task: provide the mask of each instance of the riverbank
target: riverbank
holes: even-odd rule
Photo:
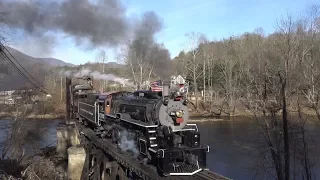
[[[60,119],[64,119],[65,117],[65,115],[60,113],[58,114],[31,114],[24,117],[23,118],[27,119],[36,120],[47,120]],[[15,113],[7,113],[1,112],[0,115],[0,119],[12,119],[16,117],[20,117],[22,116],[20,116]]]
[[[223,111],[218,111],[218,110],[210,112],[201,108],[197,109],[199,110],[192,109],[194,108],[189,108],[189,113],[190,117],[202,117],[207,118],[205,117],[217,118],[219,119],[223,117],[240,117],[238,116],[245,117],[259,117],[263,116],[263,113],[260,111],[251,111],[247,109],[241,109],[235,108],[234,112],[231,113]],[[300,112],[301,110],[302,115],[312,116],[316,116],[316,114],[314,110],[309,108],[301,108]],[[298,109],[294,108],[288,108],[287,111],[289,115],[297,115],[298,113]],[[283,111],[281,110],[277,112],[280,114]]]
[[[257,117],[261,117],[264,115],[261,113],[254,112],[247,110],[241,110],[235,109],[235,113],[232,114],[222,113],[218,116],[217,113],[211,113],[205,110],[197,110],[189,108],[189,122],[205,122],[212,121],[210,122],[223,121],[229,121],[230,119],[234,119],[237,117],[246,117],[249,119]],[[39,114],[32,113],[22,118],[26,119],[31,120],[48,120],[65,119],[65,115],[64,112],[59,112],[61,113]],[[12,113],[0,112],[0,120],[13,119],[18,115],[16,113]],[[316,117],[316,115],[314,111],[310,109],[306,108],[301,109],[303,115]],[[289,109],[288,111],[289,115],[297,116],[298,115],[298,111],[293,109]],[[279,115],[281,115],[281,111],[279,111]]]
[[[229,121],[231,120],[219,118],[192,118],[192,117],[187,121],[190,122],[214,122],[225,121]]]
[[[0,160],[0,174],[0,178],[7,179],[15,179],[19,178],[26,179],[36,179],[57,180],[61,180],[66,179],[67,175],[67,161],[62,159],[58,157],[56,151],[55,152],[56,147],[48,147],[43,149],[37,154],[30,157],[25,157],[26,160],[19,163],[15,160]]]

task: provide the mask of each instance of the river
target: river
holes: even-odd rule
[[[222,121],[206,122],[198,122],[198,127],[201,132],[201,143],[210,145],[210,151],[207,157],[207,164],[209,169],[220,174],[233,179],[252,179],[255,173],[254,166],[250,162],[253,157],[252,153],[249,153],[248,147],[250,147],[256,141],[259,136],[259,132],[254,123],[246,118],[239,117],[229,120],[227,119]],[[38,139],[39,145],[43,147],[48,145],[52,146],[56,146],[56,128],[62,120],[28,120],[27,125],[29,127],[38,129],[37,133],[41,131],[41,135]],[[6,127],[10,124],[10,120],[0,120],[0,141],[3,142],[6,132],[1,128]],[[317,128],[310,128],[318,143],[320,143],[320,133]],[[317,177],[320,177],[318,165],[317,163],[315,168]],[[317,148],[317,154],[320,153],[320,149]],[[0,151],[2,148],[2,143],[0,143]],[[256,178],[257,179],[263,179],[261,178]]]

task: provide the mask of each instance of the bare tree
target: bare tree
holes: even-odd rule
[[[262,41],[264,47],[257,49],[258,56],[254,59],[259,59],[257,64],[249,66],[247,83],[250,85],[250,94],[254,94],[257,99],[257,104],[248,108],[257,116],[256,120],[259,127],[265,143],[263,148],[268,149],[268,154],[262,148],[262,156],[266,157],[270,157],[272,161],[265,160],[264,167],[265,171],[273,176],[277,179],[284,180],[300,178],[305,179],[311,179],[311,170],[309,153],[310,149],[306,140],[306,135],[305,120],[300,116],[296,118],[289,117],[289,109],[295,106],[298,107],[298,112],[301,112],[300,109],[301,100],[299,92],[302,80],[299,72],[302,72],[301,57],[304,48],[301,44],[302,42],[300,24],[289,15],[286,19],[281,19],[277,32],[266,41]],[[263,116],[259,119],[256,113]],[[294,101],[295,97],[298,97],[297,101]]]
[[[107,60],[107,56],[104,50],[100,50],[97,55],[96,58],[96,60],[99,64],[102,63],[101,70],[101,71],[104,75],[105,71],[105,64]],[[103,89],[101,90],[104,91],[106,87],[106,83],[108,83],[104,80],[101,80],[100,84],[99,85],[99,89]]]
[[[235,115],[235,108],[240,109],[245,104],[247,112],[253,115],[258,128],[262,136],[262,143],[257,151],[261,158],[257,159],[259,164],[258,168],[276,179],[286,180],[291,179],[312,179],[312,143],[310,143],[304,115],[305,107],[311,108],[320,119],[319,103],[320,99],[320,41],[319,30],[320,25],[319,6],[312,6],[308,11],[307,17],[303,19],[298,19],[288,16],[280,21],[275,32],[267,36],[264,35],[263,30],[258,29],[251,33],[245,33],[240,36],[235,36],[219,41],[199,43],[200,34],[189,33],[188,50],[181,52],[174,60],[177,73],[184,73],[192,83],[196,91],[202,82],[205,91],[216,88],[218,99],[226,102],[230,111],[225,114]],[[241,99],[242,105],[239,103]]]
[[[3,47],[2,47],[7,41],[8,34],[6,25],[7,21],[8,12],[2,11],[0,8],[0,81],[6,73],[7,75],[8,73],[8,65],[9,64],[5,63],[3,55]]]
[[[137,39],[129,43],[122,51],[121,60],[126,64],[129,71],[132,76],[133,80],[137,87],[137,89],[142,89],[145,81],[150,81],[151,79],[164,77],[164,76],[168,75],[169,71],[168,71],[170,56],[168,50],[162,45],[155,43],[150,42],[149,39],[140,38],[142,39]]]
[[[194,94],[195,92],[196,104],[195,106],[197,110],[199,105],[198,100],[198,81],[197,83],[198,78],[202,75],[202,72],[199,72],[200,66],[202,62],[201,62],[199,58],[200,52],[199,46],[204,39],[202,34],[193,32],[186,34],[186,36],[188,39],[186,43],[186,47],[189,51],[189,54],[186,59],[185,57],[183,60],[183,66],[188,70],[191,75],[192,79]]]
[[[303,69],[303,73],[305,81],[303,81],[302,91],[309,103],[309,107],[313,109],[317,116],[320,122],[320,112],[319,108],[320,92],[320,79],[319,81],[320,73],[320,49],[318,48],[320,44],[320,40],[318,36],[320,32],[320,20],[319,22],[320,14],[320,5],[313,5],[308,8],[307,15],[303,22],[301,22],[301,30],[302,28],[301,34],[303,41],[301,45],[303,49],[301,53],[301,57]]]
[[[209,40],[203,35],[200,40],[201,44],[199,46],[201,51],[202,67],[202,71],[203,83],[202,81],[203,87],[203,101],[206,102],[206,86],[207,82],[206,80],[207,76],[207,72],[209,69],[209,65],[210,53],[210,49],[211,51],[209,44]]]
[[[9,14],[9,12],[6,12],[4,9],[3,11],[0,7],[0,41],[3,45],[4,44],[6,43],[9,36],[7,25],[6,25],[8,21],[8,18],[7,18]]]

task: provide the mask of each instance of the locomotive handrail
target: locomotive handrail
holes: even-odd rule
[[[193,126],[196,128],[193,129],[189,128],[177,129],[171,131],[175,132],[188,131],[194,131],[198,132],[198,128],[196,124],[186,124],[186,126]]]
[[[187,126],[195,126],[196,128],[197,133],[199,131],[197,125],[198,124],[187,124]]]
[[[101,126],[100,115],[100,111],[99,102],[96,102],[96,104],[98,104],[97,108],[98,106],[97,110],[98,108],[98,114],[97,112],[98,116],[97,122],[98,126]]]
[[[95,110],[94,118],[94,122],[97,123],[96,118],[96,101],[94,104],[94,112]]]
[[[172,130],[172,132],[176,132],[189,131],[196,131],[196,129],[174,129],[176,130]]]

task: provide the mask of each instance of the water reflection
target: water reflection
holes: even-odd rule
[[[251,179],[254,177],[256,168],[254,162],[257,152],[255,149],[258,144],[256,143],[263,141],[260,131],[254,121],[251,120],[246,117],[236,117],[236,118],[226,121],[201,122],[197,123],[201,134],[201,143],[210,145],[210,151],[208,154],[207,162],[209,169],[225,176],[235,179]],[[316,144],[320,144],[320,139],[319,137],[320,133],[314,124],[308,124],[308,129]],[[314,172],[318,177],[320,174],[319,164],[316,164]],[[255,177],[255,179],[271,179],[267,177]],[[320,149],[315,150],[316,154],[320,154]]]
[[[26,120],[19,124],[18,128],[20,128],[20,131],[24,131],[25,132],[21,134],[27,137],[16,137],[25,141],[24,144],[28,144],[24,147],[27,149],[27,153],[31,153],[31,151],[33,148],[32,146],[39,148],[50,146],[56,146],[56,129],[57,125],[63,120]],[[6,142],[7,135],[11,133],[12,125],[13,121],[8,119],[6,120],[0,120],[0,155],[1,155],[3,148],[5,140]]]
[[[201,143],[210,145],[210,151],[207,158],[208,164],[209,169],[216,172],[234,179],[243,179],[241,177],[249,177],[251,173],[244,166],[248,152],[240,146],[243,145],[243,137],[250,136],[250,127],[247,123],[243,123],[236,121],[221,121],[219,122],[210,122],[198,123],[199,130],[201,131]],[[242,166],[244,168],[238,168]]]

